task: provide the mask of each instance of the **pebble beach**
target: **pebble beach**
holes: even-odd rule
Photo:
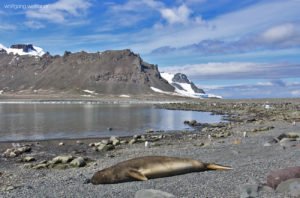
[[[143,134],[129,137],[113,137],[88,139],[9,142],[0,142],[0,197],[137,197],[141,197],[148,193],[150,197],[262,197],[297,197],[297,192],[289,190],[277,190],[267,185],[267,177],[271,171],[292,167],[300,166],[300,99],[282,100],[278,99],[269,101],[261,100],[213,100],[189,101],[182,103],[158,104],[157,108],[175,109],[212,112],[212,113],[224,115],[224,122],[215,124],[202,123],[201,120],[187,120],[186,124],[194,128],[190,131],[148,131]],[[88,182],[95,172],[119,162],[137,157],[154,155],[179,157],[196,159],[205,162],[212,162],[233,167],[231,171],[215,171],[199,172],[154,179],[146,181],[137,181],[117,184],[101,185],[93,185]]]

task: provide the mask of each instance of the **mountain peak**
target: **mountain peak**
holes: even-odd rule
[[[211,94],[206,94],[203,90],[199,88],[191,81],[188,78],[185,74],[179,73],[174,74],[163,72],[161,72],[161,77],[165,79],[170,84],[175,88],[175,92],[182,96],[190,97],[195,98],[223,98],[220,96],[213,95]]]

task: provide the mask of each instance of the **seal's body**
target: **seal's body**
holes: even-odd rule
[[[125,182],[132,181],[143,181],[154,178],[164,177],[182,174],[193,172],[199,172],[209,170],[230,170],[230,167],[223,166],[215,164],[204,163],[200,161],[195,160],[186,158],[182,158],[161,156],[148,156],[136,158],[119,163],[115,165],[102,170],[95,173],[91,179],[91,184],[108,184]]]

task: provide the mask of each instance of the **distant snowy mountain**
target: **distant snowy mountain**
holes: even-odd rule
[[[174,74],[163,72],[160,73],[160,74],[162,78],[163,78],[170,84],[175,88],[175,93],[179,94],[179,95],[188,97],[197,98],[221,98],[223,97],[219,96],[211,94],[207,94],[201,89],[196,86],[193,82],[189,80],[185,74],[180,73]],[[168,94],[166,92],[162,92],[162,91],[156,88],[152,87],[152,90],[156,92],[164,93]]]
[[[35,46],[34,46],[31,44],[19,44],[11,45],[11,47],[9,48],[5,47],[4,45],[0,44],[0,53],[4,53],[6,52],[7,54],[12,53],[15,55],[17,54],[20,55],[39,56],[40,57],[44,55],[45,53],[45,52],[42,48]]]

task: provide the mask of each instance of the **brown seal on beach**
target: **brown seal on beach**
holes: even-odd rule
[[[233,169],[230,167],[209,163],[205,163],[197,160],[185,158],[170,157],[162,156],[148,156],[144,157],[140,157],[125,161],[119,163],[113,166],[106,168],[95,173],[91,179],[90,182],[95,185],[100,184],[109,184],[125,182],[132,181],[145,181],[149,179],[156,178],[165,177],[194,172],[198,172],[210,170],[229,170]]]

